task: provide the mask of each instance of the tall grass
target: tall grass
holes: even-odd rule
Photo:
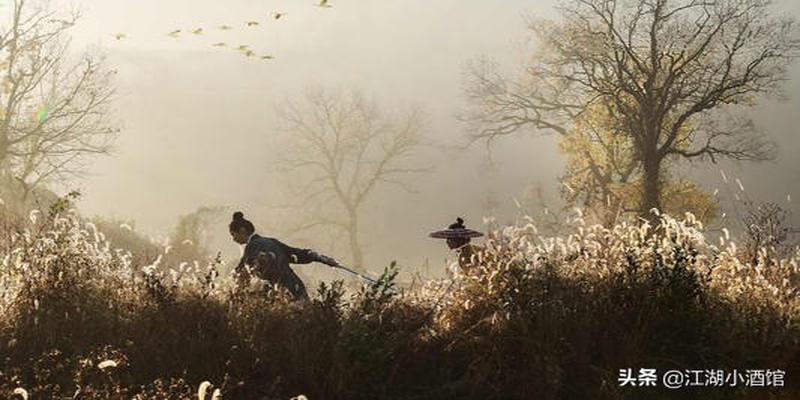
[[[132,399],[195,399],[199,394],[235,399],[285,399],[302,394],[310,399],[441,398],[507,399],[738,398],[798,398],[800,391],[791,377],[800,376],[800,316],[798,250],[778,260],[765,251],[755,258],[739,257],[737,245],[728,241],[709,243],[700,225],[690,217],[681,221],[665,216],[657,233],[647,225],[620,224],[610,229],[577,223],[570,236],[542,238],[530,220],[492,230],[476,270],[453,281],[434,281],[405,293],[394,288],[394,268],[388,268],[379,283],[348,294],[339,281],[320,286],[310,303],[295,303],[279,290],[234,287],[232,278],[218,275],[219,262],[175,266],[137,265],[129,253],[111,248],[96,228],[66,209],[46,215],[36,214],[25,231],[9,232],[0,252],[0,398],[12,397],[15,389],[23,389],[32,398]],[[787,388],[695,388],[666,392],[657,389],[621,388],[616,381],[620,369],[643,367],[662,369],[786,369]]]

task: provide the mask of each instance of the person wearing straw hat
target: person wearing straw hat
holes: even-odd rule
[[[482,247],[470,244],[471,238],[479,237],[483,236],[483,233],[470,229],[466,228],[463,219],[458,217],[455,223],[451,224],[447,229],[429,233],[430,238],[445,239],[449,248],[458,254],[459,265],[462,271],[466,272],[477,266],[480,253],[484,250]]]
[[[240,284],[245,283],[252,272],[260,278],[285,288],[298,300],[307,300],[308,296],[305,286],[302,281],[291,268],[288,264],[307,264],[313,262],[319,262],[334,267],[339,265],[337,261],[332,258],[319,254],[312,250],[295,248],[287,245],[276,239],[261,236],[255,233],[255,226],[244,217],[243,213],[237,211],[233,215],[229,228],[232,239],[239,244],[245,245],[244,253],[235,270],[239,275]],[[252,267],[249,272],[246,266]]]

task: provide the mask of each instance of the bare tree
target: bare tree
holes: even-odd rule
[[[668,159],[709,159],[713,162],[722,157],[738,160],[763,160],[772,157],[772,145],[741,112],[763,96],[780,95],[787,67],[797,55],[800,44],[795,20],[787,16],[775,16],[767,0],[571,0],[560,7],[561,20],[557,21],[530,20],[530,28],[538,40],[539,50],[525,67],[523,76],[518,79],[504,77],[493,62],[482,59],[469,67],[466,94],[475,106],[464,115],[474,129],[473,137],[491,140],[526,129],[552,131],[567,136],[574,120],[592,106],[607,107],[615,119],[610,129],[628,139],[634,150],[635,159],[642,172],[640,215],[651,219],[650,209],[661,209],[663,162]]]
[[[62,17],[58,12],[49,10],[47,2],[32,4],[24,0],[15,0],[9,25],[0,29],[0,139],[0,171],[5,179],[21,186],[23,201],[32,189],[55,179],[64,179],[80,175],[84,170],[89,156],[108,153],[118,130],[109,119],[109,107],[115,92],[109,82],[111,72],[103,69],[103,58],[86,52],[76,60],[69,52],[68,31],[80,17],[76,11]]]
[[[761,253],[769,259],[782,259],[788,257],[797,247],[797,242],[791,235],[797,230],[791,225],[792,219],[791,212],[778,204],[769,202],[763,203],[757,203],[749,199],[745,199],[741,202],[746,214],[740,220],[743,230],[742,248],[738,251],[742,261],[756,265]]]
[[[401,117],[395,117],[382,113],[374,102],[364,98],[359,92],[332,92],[317,88],[307,89],[301,102],[288,101],[279,109],[288,137],[289,145],[282,153],[281,167],[293,179],[295,206],[302,211],[295,216],[301,222],[294,227],[294,232],[315,228],[332,228],[347,235],[354,267],[363,269],[363,254],[360,236],[360,216],[370,196],[382,185],[389,184],[398,185],[408,191],[412,190],[405,179],[410,174],[430,171],[429,167],[415,166],[410,158],[423,143],[421,135],[426,120],[420,109],[414,109]]]

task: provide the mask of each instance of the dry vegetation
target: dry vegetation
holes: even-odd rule
[[[577,220],[571,236],[542,238],[530,220],[491,231],[481,269],[454,281],[430,282],[426,286],[399,293],[394,288],[392,267],[377,284],[347,295],[339,282],[321,286],[310,303],[290,303],[279,291],[234,290],[230,278],[217,274],[218,263],[175,266],[175,270],[137,265],[129,252],[112,249],[97,228],[63,207],[54,207],[50,213],[33,212],[24,230],[4,230],[0,255],[0,398],[24,390],[31,398],[130,399],[198,399],[198,391],[230,399],[285,399],[302,394],[310,399],[443,398],[508,399],[726,398],[798,398],[796,378],[800,372],[800,301],[797,297],[800,251],[776,259],[767,247],[754,258],[727,241],[708,243],[699,222],[662,217],[662,228],[655,233],[646,225],[586,226]],[[634,388],[621,390],[616,382],[620,367],[786,369],[786,389],[687,389],[670,392]]]

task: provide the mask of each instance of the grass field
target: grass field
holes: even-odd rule
[[[723,239],[711,244],[696,222],[663,218],[661,229],[621,224],[611,229],[577,225],[570,236],[542,238],[528,220],[491,232],[477,269],[452,281],[433,281],[409,290],[396,290],[393,279],[396,269],[388,268],[379,283],[349,294],[338,281],[319,287],[310,303],[291,303],[281,291],[234,287],[232,278],[217,274],[218,264],[137,265],[129,252],[111,248],[95,226],[64,210],[49,214],[36,212],[24,227],[4,229],[0,254],[0,397],[40,399],[197,399],[200,392],[228,399],[288,399],[302,394],[310,399],[799,399],[800,349],[799,251],[778,258],[770,248],[759,249],[755,257],[742,257],[740,247]],[[620,386],[620,370],[627,369],[779,369],[785,371],[785,387],[690,387],[674,389]]]

